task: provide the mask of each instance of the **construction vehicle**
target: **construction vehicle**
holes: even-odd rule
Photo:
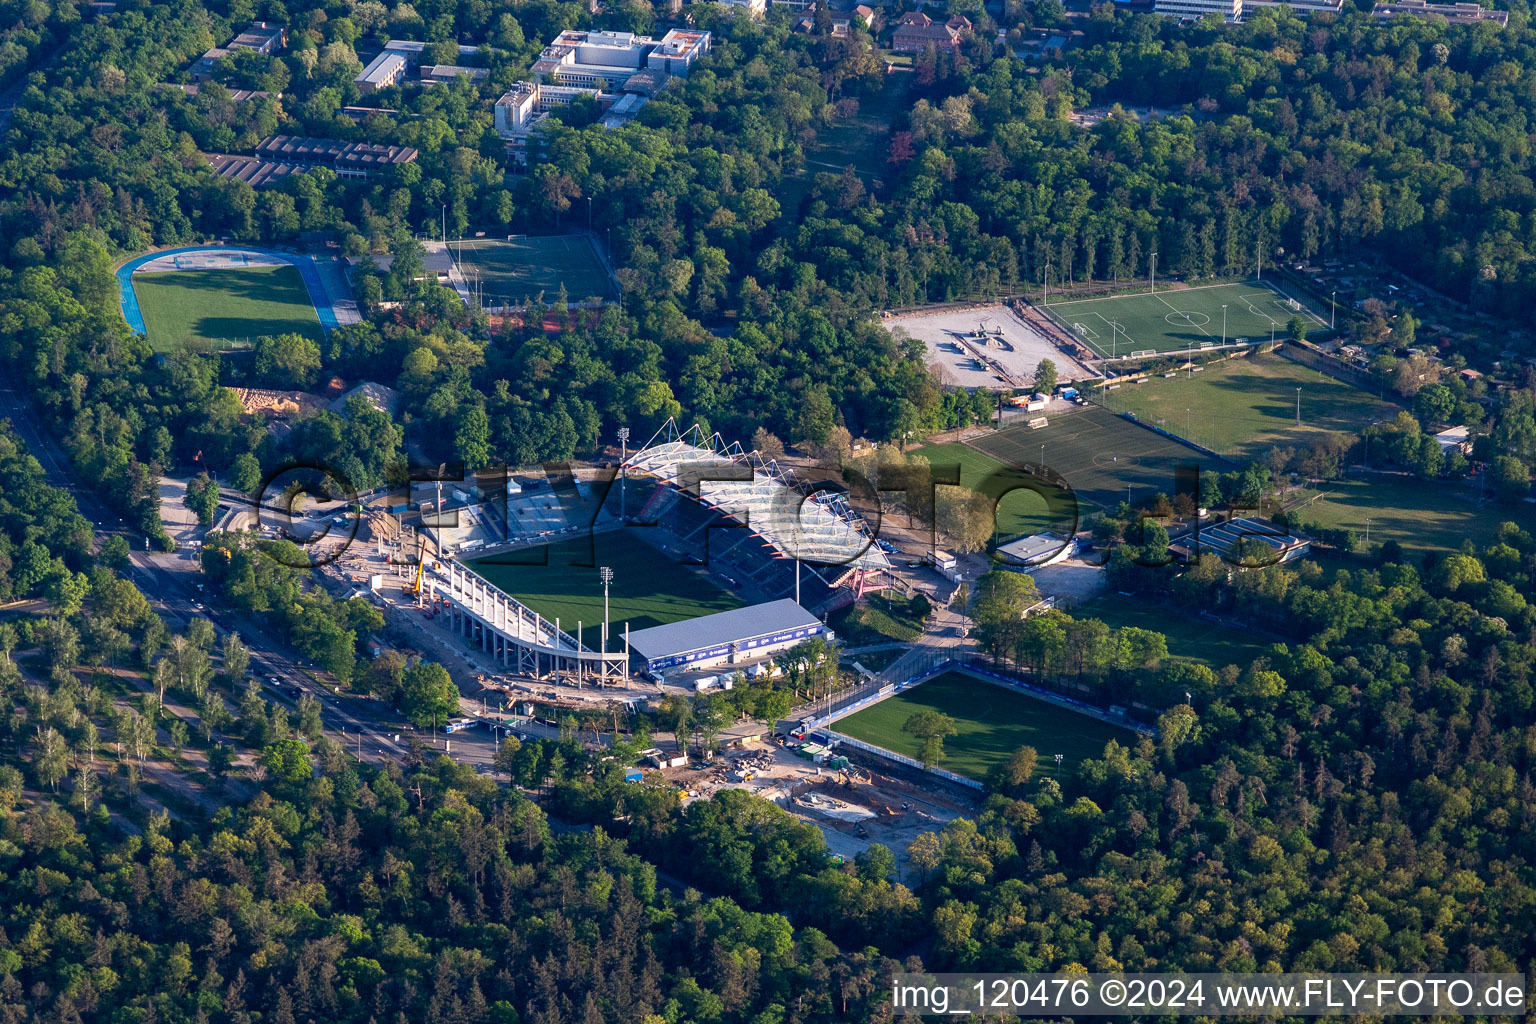
[[[857,783],[851,775],[845,770],[840,768],[837,775],[838,784],[849,789],[857,789]]]
[[[423,543],[419,550],[418,564],[415,578],[413,583],[407,583],[402,586],[402,593],[420,595],[422,591],[425,553],[425,547]]]

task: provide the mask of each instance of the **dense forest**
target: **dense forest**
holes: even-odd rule
[[[21,92],[0,160],[0,359],[84,476],[148,535],[159,536],[159,477],[196,466],[244,489],[289,459],[335,463],[360,487],[382,483],[406,453],[482,464],[572,457],[680,415],[744,440],[759,430],[812,446],[860,435],[883,441],[985,419],[992,403],[945,395],[916,346],[879,326],[879,310],[1056,283],[1166,275],[1192,280],[1246,274],[1261,258],[1372,255],[1489,314],[1523,317],[1536,291],[1530,143],[1536,34],[1521,3],[1505,29],[1372,19],[1355,4],[1337,18],[1261,10],[1236,27],[1093,9],[1070,60],[1028,65],[989,40],[1064,18],[1056,3],[1005,4],[1004,24],[984,12],[958,55],[922,55],[911,74],[885,74],[867,35],[794,34],[781,10],[759,23],[693,4],[717,41],[708,59],[615,132],[578,104],[550,129],[531,171],[508,175],[487,105],[560,28],[593,24],[648,30],[662,23],[651,4],[471,3],[127,1],[83,20],[76,5],[16,4],[0,13],[0,86],[52,55]],[[9,431],[0,435],[0,599],[11,603],[0,636],[0,1020],[478,1022],[557,1024],[823,1024],[885,1020],[880,981],[901,964],[970,969],[1515,970],[1536,969],[1536,727],[1536,537],[1510,524],[1490,544],[1424,557],[1384,545],[1367,557],[1233,573],[1218,559],[1160,568],[1166,536],[1130,529],[1137,510],[1111,511],[1092,526],[1119,549],[1109,570],[1119,590],[1239,621],[1274,644],[1249,664],[1216,666],[1170,655],[1163,635],[1055,613],[1024,620],[994,579],[973,609],[985,654],[1043,682],[1161,708],[1158,739],[1108,749],[1058,780],[1021,755],[997,773],[975,818],[840,863],[814,828],[739,792],[681,807],[674,791],[633,782],[574,736],[508,747],[493,778],[420,753],[389,768],[362,766],[323,733],[313,699],[289,711],[266,698],[240,642],[200,619],[174,633],[124,575],[126,542],[100,539]],[[314,340],[270,338],[249,355],[154,354],[120,316],[114,262],[149,247],[224,237],[395,257],[392,269],[359,277],[364,322]],[[1357,451],[1436,481],[1488,464],[1499,498],[1524,497],[1536,459],[1536,378],[1496,392],[1401,355],[1371,366],[1407,407],[1398,420],[1234,470],[1214,486],[1244,498],[1288,472],[1329,478]],[[443,289],[411,280],[423,233],[563,231],[590,218],[617,268],[623,304],[585,314],[570,295],[529,296],[528,314],[496,326]],[[334,601],[242,539],[204,550],[207,582],[230,609],[266,619],[341,684],[402,700],[409,714],[450,699],[440,667],[361,657],[378,614],[363,602]],[[420,161],[369,183],[312,171],[265,190],[213,176],[198,150],[243,151],[274,130],[413,145]],[[390,35],[486,45],[487,84],[385,91],[362,123],[342,114],[364,55]],[[279,435],[243,411],[230,386],[315,387],[332,376],[390,384],[402,398],[395,418],[359,401]],[[811,164],[815,142],[887,89],[907,89],[878,177]],[[172,89],[195,58],[257,16],[290,26],[287,54],[229,60],[195,97]],[[691,709],[707,727],[784,704],[771,688]],[[1453,422],[1473,429],[1471,456],[1444,456],[1425,430]],[[1072,123],[1074,110],[1119,104],[1092,129]],[[187,791],[150,772],[160,759],[187,771]],[[225,87],[283,94],[236,104]]]

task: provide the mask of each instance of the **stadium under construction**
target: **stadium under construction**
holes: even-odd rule
[[[864,519],[848,505],[845,494],[803,486],[786,466],[694,426],[685,430],[670,419],[648,442],[624,459],[621,484],[611,489],[593,530],[626,530],[684,566],[705,566],[750,608],[688,619],[710,634],[715,663],[730,664],[761,659],[802,641],[810,632],[797,628],[769,638],[753,619],[752,608],[782,608],[791,601],[813,622],[887,580],[891,565]],[[608,621],[577,626],[547,617],[466,566],[450,563],[422,581],[422,598],[450,615],[449,623],[514,673],[531,677],[604,685],[626,684],[632,672],[646,671],[654,657],[632,657],[627,628],[610,636]],[[643,582],[665,594],[668,580],[656,579]],[[526,543],[503,545],[502,552],[533,546]]]

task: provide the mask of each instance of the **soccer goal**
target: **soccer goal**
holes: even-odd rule
[[[1029,420],[1028,425],[1029,429],[1039,429],[1048,426],[1048,417],[1034,417]]]

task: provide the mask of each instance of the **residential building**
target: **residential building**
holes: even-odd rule
[[[1477,4],[1468,2],[1448,3],[1428,3],[1423,0],[1393,0],[1393,2],[1377,2],[1372,11],[1372,17],[1383,20],[1401,16],[1423,17],[1429,15],[1436,15],[1446,18],[1451,24],[1474,24],[1480,22],[1493,22],[1502,28],[1506,26],[1509,18],[1508,11],[1484,8]]]
[[[207,155],[217,172],[224,177],[254,175],[259,171],[241,162],[255,159],[271,166],[259,172],[268,181],[285,166],[291,168],[280,176],[318,167],[328,167],[344,178],[363,179],[398,165],[414,162],[419,154],[415,148],[335,140],[278,135],[270,137],[257,146],[254,158],[234,157],[218,154]]]
[[[850,10],[830,10],[830,34],[835,38],[845,38],[851,34],[855,21],[859,21],[866,30],[877,31],[881,20],[877,11],[867,5],[861,4]],[[816,17],[814,12],[807,12],[795,22],[795,30],[808,33],[814,32]]]
[[[385,51],[373,59],[354,80],[363,95],[397,85],[409,69],[408,59],[397,53]]]
[[[955,15],[943,23],[936,22],[921,11],[903,15],[892,37],[892,51],[897,52],[920,52],[931,46],[942,49],[955,49],[960,45],[963,36],[971,30],[971,22],[962,15]]]
[[[757,18],[762,17],[766,14],[767,0],[716,0],[726,6],[744,9],[752,17]]]
[[[1198,19],[1212,13],[1220,14],[1226,22],[1236,22],[1241,20],[1245,0],[1156,0],[1154,9],[1157,13],[1189,20]]]
[[[287,47],[286,27],[257,21],[224,46],[211,48],[194,63],[190,71],[194,81],[205,81],[211,78],[214,66],[218,60],[240,49],[250,49],[265,55],[275,55]]]

